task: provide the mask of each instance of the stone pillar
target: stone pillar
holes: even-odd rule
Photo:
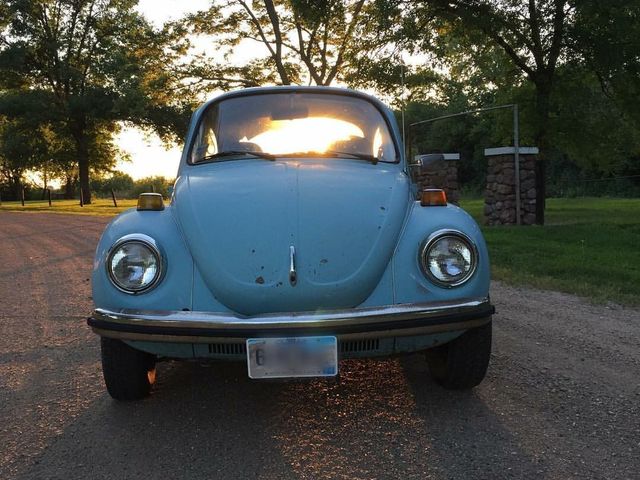
[[[485,225],[510,225],[517,224],[516,218],[516,180],[514,147],[502,147],[485,149],[485,155],[488,159],[484,211]],[[538,147],[519,147],[520,199],[520,216],[522,225],[531,225],[535,223],[535,205],[536,201],[535,164]]]
[[[458,167],[460,156],[458,153],[444,153],[444,162],[440,162],[442,165],[434,165],[433,169],[429,172],[418,176],[417,183],[420,191],[424,188],[436,188],[443,189],[447,196],[448,203],[458,204],[459,200]],[[417,160],[420,156],[419,154],[416,158]]]

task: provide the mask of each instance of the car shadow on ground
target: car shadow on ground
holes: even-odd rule
[[[111,400],[106,393],[98,397],[57,436],[51,439],[46,449],[22,470],[20,478],[420,478],[466,478],[460,472],[474,472],[473,478],[486,477],[488,463],[513,464],[514,456],[526,471],[539,469],[518,446],[512,435],[476,393],[445,392],[429,380],[424,360],[419,354],[399,359],[342,361],[340,378],[333,380],[259,382],[248,380],[244,364],[207,364],[168,362],[159,365],[158,385],[150,398],[140,402],[120,403]]]
[[[504,422],[504,414],[491,406],[496,403],[488,401],[496,392],[505,388],[504,381],[490,366],[487,376],[481,385],[469,391],[447,391],[429,379],[428,366],[421,354],[403,358],[401,363],[415,400],[415,414],[421,419],[424,430],[420,433],[430,439],[432,465],[441,472],[444,478],[547,478],[548,468],[544,465],[522,445],[517,432]]]

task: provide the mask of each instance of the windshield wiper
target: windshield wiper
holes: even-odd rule
[[[372,155],[361,153],[348,152],[342,151],[328,150],[323,152],[324,156],[330,155],[343,156],[349,156],[358,159],[369,161],[374,165],[378,163],[379,159]]]
[[[224,157],[231,156],[244,155],[248,155],[269,160],[275,160],[276,156],[268,153],[255,151],[233,150],[227,150],[208,155],[207,155],[198,160],[197,164],[198,163],[210,161]]]
[[[208,155],[200,159],[197,163],[203,163],[225,157],[229,156],[248,155],[269,160],[274,160],[279,157],[290,157],[313,156],[325,157],[330,156],[346,156],[371,162],[374,165],[378,163],[379,159],[372,155],[360,153],[330,150],[322,152],[299,152],[276,155],[264,152],[237,150],[228,150]]]
[[[295,152],[279,155],[282,157],[328,157],[335,156],[339,157],[348,156],[352,158],[359,159],[371,162],[374,165],[378,163],[379,159],[372,155],[361,153],[348,152],[344,151],[327,150],[322,152]]]

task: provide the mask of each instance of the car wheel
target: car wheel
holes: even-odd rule
[[[141,399],[149,395],[152,386],[155,381],[156,370],[155,365],[157,359],[154,355],[135,349],[120,340],[102,337],[101,341],[102,363],[103,375],[108,392],[113,399],[124,401],[128,401]]]
[[[426,352],[427,359],[430,372],[435,381],[447,389],[456,390],[463,390],[470,389],[481,383],[485,376],[490,359],[492,331],[492,321],[486,324],[469,330],[455,339],[443,345],[431,349]]]

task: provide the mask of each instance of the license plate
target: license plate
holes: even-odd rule
[[[317,336],[313,337],[265,338],[246,339],[248,371],[249,377],[253,379],[274,378],[309,377],[325,377],[337,375],[338,370],[337,341],[336,337],[330,336]]]

